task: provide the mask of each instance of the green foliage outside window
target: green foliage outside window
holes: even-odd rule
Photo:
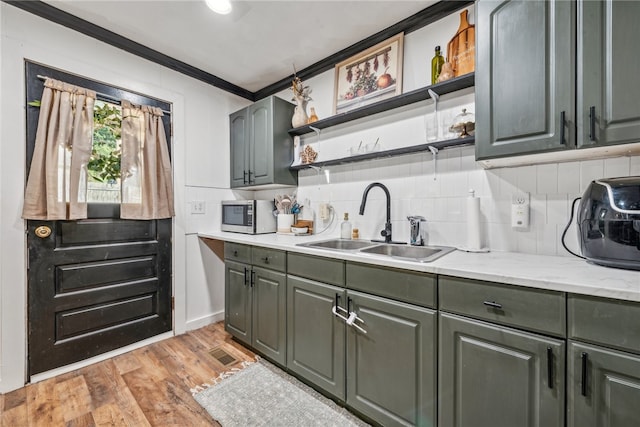
[[[122,118],[121,109],[117,106],[97,101],[94,110],[94,124],[92,154],[88,164],[88,171],[90,180],[105,183],[115,184],[120,178],[121,174],[120,164],[121,154],[120,146]]]

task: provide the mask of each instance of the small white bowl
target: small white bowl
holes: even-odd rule
[[[308,227],[291,227],[291,231],[294,233],[299,234],[303,234],[308,232]]]

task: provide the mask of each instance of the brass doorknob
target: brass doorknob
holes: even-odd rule
[[[35,229],[35,235],[40,238],[47,238],[51,233],[51,228],[47,226],[40,226]]]

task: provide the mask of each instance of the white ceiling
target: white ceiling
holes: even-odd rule
[[[218,15],[209,10],[202,0],[43,0],[53,6],[232,83],[253,92],[285,78],[293,73],[293,65],[300,70],[412,15],[433,4],[436,0],[365,0],[347,1],[325,0],[293,0],[283,1],[261,0],[232,0],[234,9],[230,15]]]

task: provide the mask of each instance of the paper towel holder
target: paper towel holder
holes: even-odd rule
[[[481,253],[485,253],[490,251],[488,247],[483,247],[481,243],[482,237],[480,214],[480,199],[475,196],[475,191],[470,188],[467,200],[467,222],[466,226],[467,230],[467,240],[466,245],[457,248],[460,250],[468,252]]]

